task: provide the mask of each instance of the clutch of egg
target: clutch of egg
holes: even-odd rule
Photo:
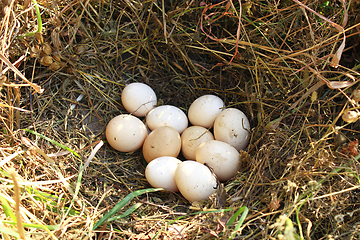
[[[156,188],[160,187],[173,192],[179,191],[190,202],[205,200],[216,191],[217,181],[226,181],[235,176],[239,168],[241,160],[238,151],[245,148],[249,142],[250,132],[250,124],[244,113],[238,109],[234,108],[224,109],[224,102],[218,97],[214,95],[205,95],[198,98],[190,105],[187,116],[180,108],[169,105],[157,106],[157,98],[150,86],[142,83],[131,83],[124,88],[121,97],[124,108],[131,114],[122,114],[112,119],[108,124],[106,130],[106,137],[110,145],[116,150],[123,152],[131,152],[142,148],[144,158],[148,164],[145,170],[145,176],[150,185]],[[178,156],[181,151],[186,161],[179,160]],[[137,117],[145,117],[144,122]],[[192,126],[188,127],[189,120]]]

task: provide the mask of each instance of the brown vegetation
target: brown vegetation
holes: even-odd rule
[[[0,71],[1,104],[0,187],[0,235],[5,239],[164,239],[360,239],[360,170],[358,142],[360,132],[359,121],[345,122],[341,117],[346,110],[359,111],[359,103],[352,99],[352,92],[359,88],[360,46],[360,5],[359,1],[231,1],[126,1],[13,1],[3,0],[0,4],[1,34]],[[241,154],[243,159],[242,168],[235,177],[221,186],[217,194],[207,201],[191,205],[179,194],[160,191],[138,192],[151,187],[144,178],[145,162],[140,151],[129,153],[115,152],[105,141],[104,131],[108,120],[125,111],[121,104],[120,95],[124,85],[133,81],[143,82],[151,86],[156,92],[161,104],[175,105],[186,111],[193,100],[204,94],[217,94],[229,106],[239,108],[248,115],[253,129],[250,144]],[[108,222],[96,225],[103,216],[109,216]]]

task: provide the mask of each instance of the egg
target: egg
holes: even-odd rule
[[[210,128],[213,126],[215,119],[220,112],[221,112],[224,107],[224,103],[222,99],[214,95],[203,95],[195,100],[190,106],[188,112],[188,118],[192,125],[205,127],[206,128]]]
[[[145,125],[141,120],[134,116],[125,114],[114,117],[107,125],[106,130],[106,137],[109,144],[115,149],[122,152],[131,152],[139,149],[142,145],[148,134],[147,129]]]
[[[240,156],[238,151],[234,147],[227,143],[215,140],[211,140],[201,144],[196,151],[196,161],[203,164],[206,164],[211,167],[216,175],[220,181],[226,181],[235,176],[239,167],[240,163]]]
[[[139,117],[143,117],[152,109],[157,105],[157,98],[155,93],[151,87],[143,83],[131,83],[126,86],[123,90],[121,96],[121,100],[124,107],[128,112],[135,116]]]
[[[250,135],[250,124],[248,119],[244,113],[238,109],[234,108],[229,108],[222,111],[216,118],[214,124],[214,136],[216,140],[222,141],[228,143],[234,147],[239,151],[240,150],[245,149],[249,141]]]
[[[189,160],[183,162],[179,164],[175,172],[175,181],[180,192],[188,201],[192,202],[205,200],[215,192],[217,187],[217,181],[215,177],[208,167],[198,162]]]
[[[180,134],[187,128],[188,124],[188,120],[186,114],[179,108],[174,106],[168,105],[163,105],[157,107],[153,109],[147,114],[146,119],[146,123],[148,127],[152,130],[156,129],[156,128],[164,126],[168,126],[172,127],[180,133]]]
[[[181,134],[181,151],[184,157],[188,160],[195,160],[195,156],[196,150],[201,143],[211,140],[214,140],[214,137],[212,133],[207,129],[203,127],[199,126],[192,126],[188,128]]]
[[[168,191],[177,192],[178,188],[175,181],[175,172],[178,165],[182,162],[178,159],[173,157],[163,156],[165,157],[160,157],[155,159],[148,164],[145,170],[145,176],[150,185],[156,188],[163,188]]]
[[[143,154],[144,158],[149,164],[153,159],[164,156],[176,157],[179,155],[181,147],[181,140],[180,135],[174,128],[165,126],[154,129],[148,136],[145,140],[143,146]]]

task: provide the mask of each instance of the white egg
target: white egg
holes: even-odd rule
[[[155,93],[151,87],[143,83],[131,83],[124,88],[122,92],[121,97],[122,103],[125,109],[130,113],[138,117],[143,117],[152,109],[156,106],[157,102],[157,98]]]
[[[186,115],[182,110],[177,107],[169,105],[163,105],[157,107],[153,109],[147,114],[146,119],[146,123],[148,127],[152,130],[156,129],[156,128],[164,126],[168,126],[172,127],[180,133],[180,134],[187,128],[188,124],[188,120]]]
[[[216,175],[220,181],[226,181],[235,176],[239,167],[240,163],[240,156],[238,151],[234,147],[227,143],[220,141],[215,140],[211,140],[203,143],[197,148],[196,153],[196,161],[203,164],[206,164],[211,167]]]
[[[178,188],[175,181],[175,172],[178,166],[181,162],[178,158],[165,156],[161,157],[155,159],[148,164],[145,170],[145,176],[150,185],[156,188],[163,188],[168,191],[177,192]]]
[[[142,149],[144,158],[148,163],[155,159],[159,157],[166,156],[176,157],[179,155],[181,147],[181,140],[180,135],[174,128],[165,126],[154,129],[148,136],[145,140]]]
[[[139,149],[142,145],[148,134],[147,129],[145,125],[141,120],[134,116],[126,114],[114,117],[107,125],[106,130],[106,136],[107,140],[112,147],[117,150],[123,152],[131,152]]]
[[[234,147],[239,151],[240,150],[245,149],[249,141],[250,135],[250,124],[248,119],[245,114],[241,111],[235,108],[229,108],[222,111],[216,118],[214,125],[214,136],[216,140],[222,141],[228,143]]]
[[[181,134],[181,145],[182,143],[181,149],[183,156],[188,160],[195,160],[195,156],[196,150],[201,143],[211,140],[214,140],[214,137],[212,133],[207,129],[203,127],[199,126],[192,126],[188,128]]]
[[[190,106],[188,112],[188,116],[189,120],[192,124],[193,125],[198,126],[202,126],[206,128],[210,128],[213,126],[215,119],[219,113],[223,110],[224,106],[224,103],[222,99],[214,95],[203,95],[195,100]]]
[[[215,192],[217,185],[217,181],[215,177],[208,167],[198,162],[189,160],[190,161],[185,161],[179,164],[176,170],[175,175],[175,181],[180,192],[188,201],[192,202],[205,200]]]

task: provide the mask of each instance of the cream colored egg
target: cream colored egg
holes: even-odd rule
[[[143,117],[152,109],[156,106],[157,102],[157,98],[155,93],[151,87],[143,83],[131,83],[126,86],[123,90],[121,96],[121,100],[124,107],[128,112],[135,116],[139,117]]]
[[[139,149],[142,145],[148,134],[147,128],[143,122],[135,116],[124,114],[125,115],[120,115],[112,119],[108,124],[106,130],[106,136],[107,140],[112,147],[117,150],[123,152],[131,152]]]
[[[248,119],[245,114],[241,111],[235,108],[229,108],[222,111],[216,118],[214,124],[214,136],[216,140],[222,141],[228,143],[234,147],[239,151],[240,150],[245,149],[249,141],[250,135],[250,124]]]
[[[211,140],[203,143],[197,148],[196,153],[196,161],[203,164],[206,164],[211,167],[216,175],[220,181],[226,181],[235,176],[239,167],[240,163],[240,156],[238,151],[234,147],[227,143],[220,141],[215,140]]]
[[[175,172],[178,165],[182,162],[178,159],[173,157],[163,156],[165,157],[160,157],[153,160],[148,164],[145,170],[145,176],[150,185],[156,188],[163,188],[168,191],[177,192],[178,188],[175,181]]]
[[[154,159],[159,157],[166,156],[176,157],[179,155],[181,147],[181,141],[180,134],[172,127],[165,126],[157,128],[150,133],[144,142],[143,147],[143,155],[145,159],[148,163]]]
[[[203,127],[199,126],[192,126],[188,128],[181,134],[181,151],[184,157],[188,160],[195,160],[195,156],[196,150],[201,143],[211,140],[214,140],[214,137],[212,133],[207,129]]]
[[[176,170],[175,175],[175,181],[180,192],[188,201],[192,202],[205,200],[215,192],[217,185],[217,180],[208,167],[198,162],[188,160],[190,161],[185,161],[179,164]]]
[[[188,124],[188,120],[186,114],[179,108],[174,106],[168,105],[163,105],[155,108],[150,111],[146,116],[146,123],[148,127],[152,130],[162,126],[168,126],[172,127],[180,133],[180,134],[187,128]]]
[[[224,103],[222,99],[214,95],[203,95],[195,100],[190,106],[188,112],[188,116],[189,120],[192,124],[193,125],[198,126],[202,126],[206,128],[210,128],[213,126],[215,119],[219,113],[223,110],[224,106]]]

